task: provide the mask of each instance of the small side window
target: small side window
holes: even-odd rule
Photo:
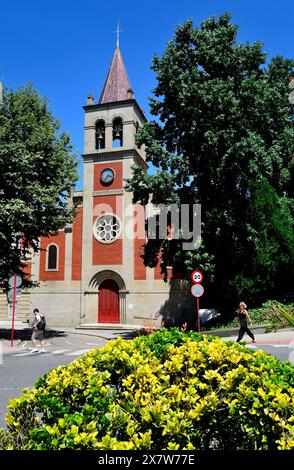
[[[57,246],[52,244],[48,247],[47,258],[47,270],[58,270],[58,248]]]

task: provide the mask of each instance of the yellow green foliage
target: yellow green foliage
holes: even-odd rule
[[[119,449],[226,449],[294,449],[294,367],[288,363],[283,363],[260,351],[254,353],[242,346],[194,333],[183,333],[176,329],[163,329],[155,334],[130,341],[119,339],[110,342],[103,348],[93,350],[70,364],[53,370],[35,384],[34,388],[24,391],[21,397],[11,401],[6,419],[8,430],[0,433],[0,448],[11,449]]]

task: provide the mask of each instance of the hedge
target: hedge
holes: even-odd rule
[[[275,300],[268,300],[261,305],[261,307],[255,308],[249,308],[249,314],[254,326],[255,325],[262,324],[268,324],[267,331],[271,331],[291,326],[294,327],[294,303],[282,303]],[[211,329],[220,329],[235,328],[239,325],[236,318],[223,324],[224,318],[220,317],[217,322],[213,322],[213,320],[202,326],[202,330],[208,331]]]
[[[254,352],[241,345],[193,332],[185,333],[175,328],[162,330],[152,335],[129,340],[118,339],[110,342],[103,348],[93,350],[66,366],[61,366],[49,372],[35,384],[34,388],[24,390],[22,396],[11,401],[6,419],[7,429],[0,432],[0,449],[42,450],[75,449],[106,450],[110,449],[195,450],[219,449],[224,450],[285,450],[294,449],[294,367],[289,363],[279,361],[261,351]]]

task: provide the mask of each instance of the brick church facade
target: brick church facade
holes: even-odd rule
[[[69,204],[76,206],[76,216],[74,222],[67,226],[56,235],[40,240],[41,252],[33,257],[31,268],[32,279],[40,282],[40,286],[23,295],[18,307],[18,317],[23,320],[24,310],[20,303],[26,301],[26,311],[37,307],[46,314],[48,325],[60,326],[95,325],[141,325],[153,322],[158,324],[166,317],[173,315],[185,315],[185,311],[191,307],[186,306],[188,286],[180,286],[183,281],[172,279],[172,269],[168,281],[164,283],[160,266],[153,268],[146,267],[141,256],[142,246],[145,242],[144,221],[145,215],[142,206],[132,204],[132,194],[124,189],[125,179],[132,176],[132,166],[140,166],[147,171],[144,149],[136,147],[135,136],[137,131],[147,120],[134,97],[126,71],[119,46],[117,47],[99,100],[97,104],[90,94],[85,105],[84,148],[84,191],[73,191]]]

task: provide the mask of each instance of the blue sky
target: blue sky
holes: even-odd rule
[[[226,11],[232,12],[233,22],[239,24],[239,40],[243,42],[261,40],[269,57],[280,54],[293,59],[294,4],[293,0],[157,0],[102,1],[98,0],[51,0],[47,2],[40,0],[0,0],[0,78],[7,87],[15,88],[31,81],[41,94],[47,96],[54,114],[61,120],[62,126],[71,136],[75,151],[80,156],[83,152],[83,112],[82,107],[85,103],[87,94],[91,91],[97,101],[115,49],[115,30],[118,16],[121,24],[121,49],[136,99],[150,118],[148,99],[155,84],[154,74],[150,69],[151,60],[154,53],[161,54],[177,26],[189,18],[193,18],[196,25],[209,16],[218,15]],[[82,176],[76,188],[82,189]]]

